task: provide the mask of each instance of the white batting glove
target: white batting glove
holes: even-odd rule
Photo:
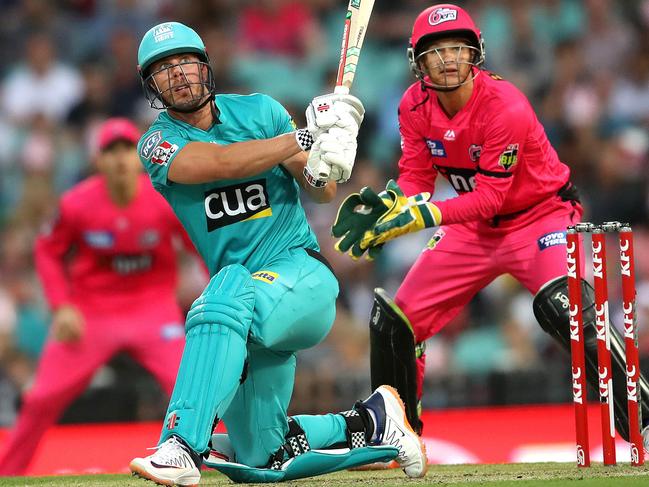
[[[317,139],[312,146],[308,157],[307,164],[304,169],[303,173],[306,180],[311,186],[318,188],[323,187],[327,184],[329,177],[331,171],[329,165],[322,161],[321,157],[322,155],[320,145],[321,147],[321,139]]]
[[[357,144],[355,136],[351,136],[347,129],[337,127],[333,127],[326,133],[322,134],[318,140],[319,144],[320,160],[323,163],[329,168],[328,180],[340,183],[346,182],[351,177],[351,173],[354,165],[357,148]]]
[[[307,128],[315,138],[319,137],[323,132],[340,123],[347,127],[355,126],[357,133],[364,116],[365,110],[361,101],[352,95],[344,94],[330,94],[315,97],[307,108],[306,112]],[[341,122],[341,118],[345,118],[345,122]]]

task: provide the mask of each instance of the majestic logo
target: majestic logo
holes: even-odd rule
[[[540,252],[548,248],[558,245],[567,245],[566,231],[559,231],[557,232],[552,232],[544,235],[539,238],[537,242]]]
[[[519,144],[509,144],[504,152],[500,155],[498,164],[502,167],[507,171],[517,163],[517,159]]]
[[[242,221],[268,217],[272,215],[265,178],[238,184],[213,189],[205,193],[204,206],[206,215],[207,227],[209,232],[228,225]]]
[[[150,158],[154,150],[162,140],[162,135],[160,131],[155,131],[148,136],[141,144],[140,153],[141,157],[147,160]]]
[[[445,134],[444,136],[444,140],[451,141],[453,141],[457,138],[453,129],[448,129]]]
[[[155,164],[162,165],[167,165],[173,154],[178,150],[178,146],[176,144],[172,144],[167,141],[164,141],[155,148],[151,157],[151,162]]]
[[[269,284],[271,284],[280,276],[276,273],[271,271],[259,271],[252,274],[252,278],[258,280],[265,282]]]
[[[439,140],[426,139],[426,144],[429,149],[431,153],[434,157],[441,157],[446,158],[447,156],[443,143]]]
[[[429,16],[428,20],[430,25],[433,26],[449,21],[455,21],[457,18],[457,10],[449,8],[438,8],[432,12]]]
[[[155,44],[163,41],[174,37],[173,27],[170,23],[162,24],[155,29],[153,33],[154,40]]]
[[[480,158],[482,147],[482,146],[474,144],[470,144],[472,145],[469,148],[469,153],[470,159],[474,162],[478,162]]]

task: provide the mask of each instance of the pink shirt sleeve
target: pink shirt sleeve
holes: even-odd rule
[[[518,167],[516,163],[524,149],[524,143],[528,134],[530,117],[524,104],[518,104],[506,110],[492,110],[493,116],[485,128],[484,144],[482,149],[475,179],[477,184],[474,190],[451,199],[435,203],[441,211],[443,224],[451,224],[492,218],[498,214],[512,185],[514,175]]]
[[[35,244],[35,259],[36,269],[43,287],[44,292],[51,309],[55,309],[69,301],[70,293],[69,281],[64,260],[66,255],[72,247],[76,237],[69,208],[62,199],[59,208],[59,212],[52,223],[47,226],[37,238]]]
[[[398,184],[408,197],[422,192],[434,193],[437,171],[433,166],[432,156],[423,135],[419,134],[411,110],[411,104],[409,97],[410,91],[406,93],[400,104],[398,115],[402,155],[399,161],[399,173]]]

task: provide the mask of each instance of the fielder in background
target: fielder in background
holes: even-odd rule
[[[326,336],[334,320],[338,282],[322,255],[299,200],[300,186],[317,202],[330,202],[336,191],[336,183],[348,180],[355,158],[357,133],[364,113],[360,100],[350,95],[327,95],[314,99],[307,110],[308,129],[297,130],[288,112],[269,96],[216,94],[213,74],[203,42],[195,30],[174,21],[157,25],[144,35],[137,56],[145,93],[152,107],[165,109],[139,142],[139,156],[155,187],[172,206],[208,267],[212,278],[200,297],[193,303],[186,321],[186,345],[156,452],[146,457],[134,459],[130,465],[133,474],[166,485],[198,485],[201,465],[213,466],[237,482],[270,482],[301,478],[395,457],[410,477],[424,476],[427,465],[423,444],[406,421],[401,400],[392,388],[380,387],[365,401],[340,414],[286,417],[294,382],[297,351],[314,346]],[[218,421],[224,421],[229,434],[211,435]]]
[[[182,313],[176,301],[177,265],[177,244],[182,241],[193,251],[192,246],[179,222],[164,200],[152,187],[139,162],[136,147],[141,131],[127,119],[116,118],[107,120],[100,128],[98,138],[99,151],[96,162],[98,172],[62,195],[55,220],[44,229],[35,244],[36,267],[53,314],[49,337],[40,360],[33,385],[25,396],[18,420],[0,455],[0,475],[16,475],[24,473],[44,432],[57,420],[68,405],[85,390],[96,371],[120,351],[127,352],[153,375],[166,393],[171,394],[183,347]]]
[[[440,226],[407,274],[393,301],[383,290],[377,288],[370,323],[372,384],[390,384],[396,387],[406,403],[409,421],[421,431],[418,412],[424,376],[425,355],[422,342],[439,332],[478,292],[501,274],[511,274],[534,295],[534,311],[540,326],[566,349],[570,351],[566,253],[566,227],[580,221],[582,209],[575,187],[570,183],[570,170],[557,156],[526,97],[516,87],[500,77],[484,70],[485,50],[482,35],[467,12],[452,4],[440,4],[427,8],[416,18],[408,51],[409,65],[417,80],[402,96],[398,114],[402,151],[397,182],[391,181],[380,195],[368,188],[349,196],[342,205],[332,231],[339,240],[336,247],[358,259],[366,250],[371,258],[384,243],[396,237],[431,227]],[[616,427],[623,438],[629,440],[624,349],[618,330],[611,326]],[[586,356],[590,384],[597,388],[597,346],[592,286],[583,282]],[[438,175],[446,178],[459,195],[444,201],[431,201]],[[648,418],[649,387],[642,377],[643,415]]]

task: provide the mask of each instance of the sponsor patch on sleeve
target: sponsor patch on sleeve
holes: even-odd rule
[[[540,250],[542,251],[550,247],[558,245],[567,245],[566,235],[566,231],[558,231],[546,234],[540,237],[537,242]]]
[[[517,163],[517,157],[519,149],[519,144],[509,144],[503,153],[499,156],[499,165],[508,171]]]
[[[146,159],[150,159],[152,155],[154,150],[162,140],[162,135],[160,131],[155,131],[148,136],[142,143],[140,150],[140,154],[142,158]]]
[[[252,274],[252,278],[258,280],[271,284],[280,276],[276,273],[271,271],[258,271]]]
[[[166,165],[169,161],[173,154],[178,150],[178,146],[176,144],[172,144],[167,141],[163,141],[154,149],[151,158],[151,163],[161,165]]]

